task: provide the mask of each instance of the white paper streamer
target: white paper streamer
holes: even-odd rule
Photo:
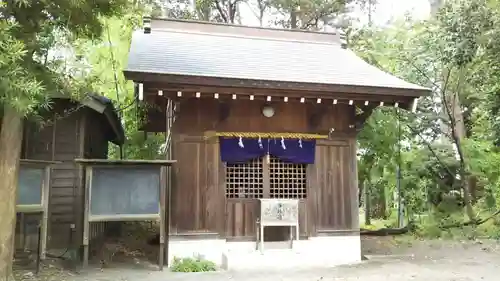
[[[238,145],[242,148],[244,148],[244,146],[243,142],[242,137],[239,137],[239,140]]]

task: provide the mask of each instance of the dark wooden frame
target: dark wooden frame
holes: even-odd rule
[[[168,253],[168,227],[169,223],[166,214],[170,205],[169,203],[166,209],[166,201],[171,201],[166,198],[170,187],[167,186],[166,177],[167,171],[166,167],[171,165],[177,161],[173,160],[118,160],[96,159],[75,159],[76,163],[85,166],[86,175],[85,182],[85,186],[83,230],[83,268],[87,267],[89,258],[89,238],[90,222],[120,221],[137,221],[158,220],[160,223],[159,264],[159,269],[163,271],[164,258]],[[160,201],[159,204],[159,214],[151,215],[121,215],[99,216],[91,215],[90,211],[92,182],[92,178],[93,168],[107,168],[111,169],[124,166],[132,167],[147,166],[159,166],[160,171],[159,194]],[[165,249],[165,242],[167,246]]]
[[[20,213],[21,215],[28,214],[41,214],[40,224],[38,234],[39,234],[38,241],[38,254],[37,259],[42,259],[42,260],[46,258],[46,251],[48,228],[48,213],[50,193],[50,179],[51,165],[59,163],[60,162],[25,159],[20,159],[20,170],[22,166],[39,168],[44,170],[44,176],[42,180],[41,191],[41,200],[40,205],[16,205],[16,213]],[[20,224],[22,229],[24,226],[24,219],[22,219]]]
[[[200,76],[181,75],[137,72],[125,69],[124,73],[127,79],[137,82],[147,83],[150,85],[155,83],[162,84],[168,81],[170,85],[178,84],[179,86],[175,88],[187,91],[189,87],[203,91],[203,88],[214,87],[221,89],[216,92],[224,92],[224,88],[237,93],[237,89],[254,90],[257,92],[268,91],[292,92],[297,91],[306,98],[314,97],[318,94],[323,94],[331,98],[337,95],[337,93],[350,94],[350,99],[358,99],[356,95],[371,95],[379,98],[380,95],[394,96],[396,98],[415,98],[429,93],[429,90],[424,88],[420,89],[412,89],[392,88],[369,86],[363,86],[311,83],[292,82],[284,81],[269,81],[246,79]]]

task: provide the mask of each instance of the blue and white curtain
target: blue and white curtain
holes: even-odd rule
[[[247,162],[247,161],[264,156],[268,154],[277,158],[285,162],[300,164],[313,164],[315,159],[315,152],[316,140],[312,140],[275,138],[246,138],[220,137],[220,150],[221,160],[230,164]]]

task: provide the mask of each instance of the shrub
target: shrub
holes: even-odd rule
[[[201,272],[216,271],[216,265],[214,262],[204,259],[200,257],[188,257],[182,258],[174,257],[173,262],[171,267],[171,271],[176,272]]]

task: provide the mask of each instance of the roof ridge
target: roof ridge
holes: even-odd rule
[[[327,32],[310,30],[300,29],[289,29],[285,28],[267,27],[254,26],[235,24],[227,23],[213,22],[197,20],[183,19],[166,18],[158,17],[148,17],[152,21],[175,22],[187,24],[196,24],[216,26],[221,26],[237,28],[246,29],[263,30],[276,31],[280,31],[294,33],[301,33],[320,34],[324,34],[337,35],[337,32]]]
[[[284,38],[280,38],[261,36],[243,35],[228,33],[221,33],[223,32],[218,33],[202,31],[188,30],[182,30],[170,28],[165,28],[161,29],[154,30],[157,32],[168,33],[173,33],[188,34],[209,36],[216,37],[223,37],[236,38],[256,40],[273,41],[283,42],[311,44],[326,45],[338,46],[340,49],[341,45],[339,42],[331,41],[332,42],[323,41],[305,40]]]
[[[227,35],[230,37],[242,38],[254,38],[277,39],[285,41],[308,42],[321,42],[343,46],[345,42],[345,35],[342,31],[335,30],[335,32],[327,32],[309,31],[290,29],[283,29],[245,26],[241,25],[234,25],[196,21],[163,19],[152,19],[144,17],[144,33],[150,33],[158,31],[172,31],[195,34],[197,33],[210,34],[218,34],[218,36]]]

